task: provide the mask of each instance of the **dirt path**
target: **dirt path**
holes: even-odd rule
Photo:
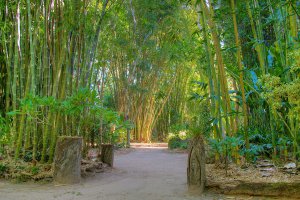
[[[167,150],[158,148],[139,148],[127,154],[117,154],[115,158],[115,168],[110,172],[105,172],[83,180],[81,184],[69,186],[64,185],[42,184],[31,183],[19,184],[13,184],[6,182],[0,182],[0,200],[181,200],[218,199],[245,199],[243,198],[233,198],[210,194],[206,194],[201,197],[192,196],[187,193],[186,178],[186,166],[187,154],[181,153],[169,153]]]

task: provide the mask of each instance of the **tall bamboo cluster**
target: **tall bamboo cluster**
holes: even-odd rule
[[[222,2],[210,0],[203,0],[194,4],[198,17],[197,23],[202,34],[204,47],[206,51],[207,65],[205,73],[208,78],[208,82],[211,106],[211,113],[213,120],[213,129],[214,137],[222,140],[227,136],[237,136],[242,129],[246,148],[249,149],[251,141],[249,134],[255,129],[263,132],[268,131],[272,138],[273,156],[276,157],[278,141],[282,141],[282,138],[290,137],[293,142],[293,155],[297,155],[299,151],[299,130],[294,129],[299,125],[299,114],[294,113],[298,108],[298,96],[286,88],[298,86],[299,72],[295,68],[299,69],[299,42],[299,5],[294,1],[260,1],[252,0],[244,3],[233,0]]]
[[[173,3],[159,4],[159,1],[130,1],[122,6],[126,11],[111,21],[112,37],[108,38],[116,43],[109,50],[110,54],[109,61],[109,73],[112,79],[111,91],[114,97],[115,104],[118,111],[129,118],[135,124],[131,134],[133,140],[151,142],[153,131],[160,122],[169,120],[163,117],[168,106],[171,111],[170,102],[179,90],[186,86],[186,74],[181,74],[185,66],[175,58],[173,58],[174,54],[181,54],[181,52],[175,48],[181,44],[181,36],[177,35],[184,31],[181,27],[173,27],[171,22],[176,22],[184,24],[184,18],[177,19],[179,14],[178,3]],[[182,98],[174,107],[181,108]]]
[[[1,81],[7,81],[1,85],[1,94],[3,106],[5,105],[5,112],[12,116],[11,138],[14,149],[15,158],[19,158],[20,154],[24,155],[28,149],[33,152],[33,159],[37,159],[37,155],[41,152],[41,159],[44,163],[47,160],[52,161],[56,138],[59,134],[72,135],[83,134],[78,132],[81,120],[88,114],[88,110],[80,117],[65,116],[58,111],[50,111],[48,104],[37,107],[34,102],[30,104],[26,103],[26,99],[38,97],[52,98],[58,100],[63,100],[76,93],[82,88],[89,88],[99,83],[95,80],[101,79],[102,73],[93,74],[100,66],[95,65],[98,44],[101,28],[107,9],[110,4],[109,0],[95,1],[47,0],[43,1],[35,0],[18,0],[12,1],[1,1],[0,15],[1,21],[1,52]]]

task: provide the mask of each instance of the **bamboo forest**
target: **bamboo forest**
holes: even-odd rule
[[[111,200],[126,199],[130,200],[231,199],[300,199],[300,0],[0,0],[0,199],[52,199]]]

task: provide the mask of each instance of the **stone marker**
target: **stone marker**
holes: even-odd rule
[[[194,137],[191,142],[191,145],[188,157],[187,178],[188,185],[191,192],[202,193],[205,187],[206,180],[205,163],[206,165],[205,156],[205,152],[204,143],[203,139],[201,135]]]
[[[113,167],[114,156],[113,145],[111,144],[102,144],[101,147],[101,160],[102,162],[107,164],[111,167]]]
[[[72,184],[79,183],[81,179],[81,160],[82,142],[82,138],[80,137],[76,137],[60,136],[62,137],[58,137],[58,138],[55,151],[54,166],[54,172],[53,176],[55,182],[63,184]]]

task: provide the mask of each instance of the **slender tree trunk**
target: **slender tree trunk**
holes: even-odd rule
[[[243,59],[242,55],[242,51],[239,36],[237,23],[236,14],[235,0],[231,0],[231,5],[233,21],[234,28],[235,42],[237,49],[237,60],[239,71],[239,87],[241,91],[242,100],[243,114],[243,124],[245,140],[246,144],[246,148],[249,149],[248,127],[248,116],[246,100],[245,92],[244,77],[244,70],[242,62]]]

